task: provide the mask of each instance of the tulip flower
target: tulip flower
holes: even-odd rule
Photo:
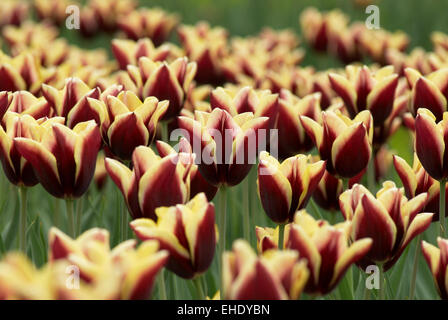
[[[106,170],[114,182],[119,188],[122,193],[125,200],[132,219],[144,218],[157,219],[155,211],[158,207],[164,206],[166,207],[179,204],[185,204],[189,199],[189,187],[190,171],[191,165],[185,165],[183,161],[179,161],[187,154],[182,155],[174,153],[168,155],[162,158],[156,155],[152,149],[148,147],[140,146],[134,150],[132,157],[133,171],[119,161],[108,158],[105,161]],[[192,164],[195,160],[189,160],[185,162]]]
[[[152,9],[141,8],[141,9],[133,11],[129,14],[119,18],[117,23],[119,28],[125,33],[128,38],[135,40],[146,37],[150,38],[156,45],[162,44],[168,37],[171,32],[176,26],[179,20],[178,16],[174,14],[170,14],[158,8]]]
[[[266,152],[260,153],[260,163],[258,169],[258,191],[264,210],[271,220],[279,224],[284,224],[292,220],[296,211],[305,207],[325,172],[325,161],[318,161],[314,163],[309,163],[310,156],[300,155],[288,158],[280,164],[277,160]]]
[[[406,247],[414,237],[425,231],[429,226],[431,222],[433,213],[420,213],[427,201],[427,193],[422,193],[411,199],[407,199],[403,194],[403,191],[396,187],[392,181],[383,182],[383,188],[374,196],[366,188],[361,185],[357,184],[340,195],[340,207],[345,219],[353,222],[352,240],[354,241],[366,237],[372,238],[373,242],[372,247],[369,252],[360,262],[360,266],[365,267],[372,264],[378,264],[386,271],[394,265],[400,257]]]
[[[1,91],[0,94],[0,119],[3,119],[3,117],[8,110],[10,106],[10,104],[12,100],[12,96],[9,92],[5,91]]]
[[[111,0],[106,3],[106,2],[99,0],[89,0],[87,7],[93,11],[95,15],[95,18],[99,26],[99,28],[105,31],[115,31],[119,25],[119,21],[123,19],[133,12],[137,7],[139,1],[133,0]],[[128,20],[134,22],[136,20]]]
[[[439,122],[443,119],[443,113],[447,111],[448,87],[448,68],[443,68],[424,76],[414,69],[410,68],[405,68],[405,74],[409,84],[412,89],[412,94],[410,106],[410,110],[413,116],[418,116],[418,108],[425,108],[430,110]]]
[[[106,102],[101,101],[96,99],[88,98],[87,103],[92,110],[97,110],[100,117],[102,135],[104,140],[109,147],[111,152],[118,157],[124,160],[128,160],[132,158],[132,153],[137,146],[146,146],[152,143],[155,136],[158,123],[168,109],[169,101],[160,101],[154,97],[148,97],[142,102],[132,91],[122,91],[117,96],[109,95],[105,98]]]
[[[325,295],[332,291],[338,284],[343,277],[346,271],[355,263],[364,257],[369,251],[372,245],[372,239],[368,238],[361,238],[349,244],[350,234],[352,227],[352,223],[348,221],[339,224],[331,225],[326,221],[320,220],[316,220],[304,210],[300,210],[294,217],[293,223],[287,225],[287,230],[285,236],[285,249],[298,251],[299,257],[306,259],[308,263],[307,267],[310,271],[310,276],[305,287],[305,292],[314,295]],[[259,239],[261,250],[265,250],[271,246],[277,248],[278,239],[276,230],[265,228],[264,231],[259,231],[260,236]]]
[[[190,198],[194,197],[198,194],[202,192],[206,194],[208,200],[212,201],[216,194],[218,190],[217,186],[212,185],[206,181],[198,169],[198,166],[195,164],[190,162],[189,160],[194,158],[193,155],[193,151],[191,146],[185,138],[181,138],[179,144],[179,153],[180,155],[184,154],[184,161],[180,161],[187,167],[185,168],[189,167],[190,183]],[[177,153],[170,145],[162,141],[156,141],[156,147],[158,152],[161,157],[165,157]]]
[[[306,266],[306,261],[294,251],[290,250],[268,250],[260,256],[257,256],[248,243],[243,240],[238,240],[234,242],[232,251],[224,253],[223,262],[223,272],[224,292],[220,292],[224,299],[239,300],[284,300],[289,299],[294,300],[299,299],[309,277],[309,272]]]
[[[445,223],[445,196],[446,182],[448,178],[448,165],[445,154],[445,143],[444,138],[447,132],[448,113],[444,112],[442,120],[436,124],[436,118],[432,112],[425,108],[419,108],[415,123],[415,150],[421,164],[427,173],[434,179],[440,181],[440,203],[439,207],[440,227],[441,235],[445,232],[446,228]]]
[[[233,117],[226,111],[220,108],[216,108],[210,113],[195,111],[195,119],[183,116],[178,118],[179,127],[185,131],[186,137],[189,142],[193,147],[193,152],[202,156],[198,165],[200,171],[204,178],[210,183],[217,186],[222,185],[226,185],[233,186],[238,184],[246,177],[255,161],[258,152],[259,130],[268,128],[268,117],[256,117],[250,112],[246,112]]]
[[[128,64],[137,65],[138,59],[141,57],[147,57],[154,61],[172,61],[184,55],[181,49],[169,43],[162,45],[156,48],[151,40],[147,38],[143,38],[135,42],[135,41],[124,39],[114,39],[111,43],[112,51],[118,63],[121,70],[126,70]]]
[[[313,199],[320,207],[333,213],[339,210],[339,197],[343,191],[343,182],[333,176],[327,171],[325,171],[316,188],[313,194]]]
[[[406,196],[407,198],[412,198],[422,193],[428,193],[428,200],[423,210],[427,212],[434,212],[433,221],[439,221],[439,209],[440,183],[429,175],[422,166],[418,159],[417,155],[414,152],[414,160],[412,168],[404,159],[396,155],[393,158],[394,165],[399,177],[402,181]],[[445,197],[445,201],[447,201],[447,197]]]
[[[135,220],[130,223],[131,227],[139,239],[144,240],[158,240],[161,249],[166,250],[170,253],[166,268],[183,278],[189,279],[197,277],[207,271],[212,262],[215,250],[216,242],[215,214],[214,205],[208,202],[205,194],[202,193],[197,195],[190,201],[184,205],[178,205],[170,207],[160,207],[156,209],[157,221],[145,218]]]
[[[103,190],[106,184],[107,180],[108,177],[107,172],[105,165],[105,157],[104,152],[100,152],[98,155],[95,168],[94,177],[94,181],[96,186],[98,190]]]
[[[182,45],[185,49],[187,55],[191,60],[196,62],[198,66],[198,71],[195,79],[201,83],[208,83],[219,84],[224,81],[221,66],[223,58],[228,55],[228,49],[227,45],[228,31],[220,27],[211,28],[207,22],[200,22],[193,26],[183,25],[178,28],[177,32]]]
[[[51,21],[57,25],[62,25],[65,21],[67,17],[66,8],[74,3],[69,0],[34,0],[34,8],[36,11],[37,15],[40,20],[44,20]]]
[[[188,91],[197,69],[196,63],[189,63],[186,57],[176,59],[169,64],[165,62],[154,61],[146,57],[141,57],[138,61],[138,66],[128,66],[127,73],[123,73],[119,76],[118,81],[127,90],[133,91],[138,94],[140,98],[145,98],[153,96],[161,100],[166,100],[170,101],[169,108],[163,119],[168,120],[178,115],[183,106]]]
[[[385,67],[373,73],[367,66],[359,67],[349,65],[346,68],[346,77],[335,73],[329,73],[329,78],[333,89],[343,100],[351,117],[354,118],[361,110],[368,110],[371,112],[375,126],[379,126],[385,121],[392,111],[395,93],[398,83],[398,75],[393,73],[394,69],[392,66]]]
[[[19,26],[27,19],[29,12],[29,5],[26,1],[6,0],[1,3],[0,22],[0,29],[4,26],[11,25]]]
[[[330,174],[343,178],[352,178],[364,170],[367,166],[372,152],[371,147],[373,132],[373,122],[372,117],[369,111],[363,110],[352,120],[338,112],[326,111],[322,112],[322,126],[307,116],[300,116],[301,122],[306,132],[310,136],[317,148],[322,160],[326,160],[327,169]]]
[[[448,240],[438,237],[437,239],[438,247],[424,241],[421,242],[421,246],[424,257],[433,276],[434,282],[437,289],[440,297],[444,300],[448,300],[448,293],[447,274]]]
[[[71,238],[53,226],[49,232],[49,257],[50,264],[55,264],[61,261],[67,261],[73,266],[79,268],[80,278],[87,283],[90,288],[88,294],[101,296],[111,299],[147,299],[150,295],[157,275],[168,260],[168,252],[161,249],[156,241],[144,241],[137,249],[137,240],[124,241],[111,250],[109,242],[109,232],[104,229],[93,228],[85,232],[76,239]]]
[[[98,127],[92,119],[91,121],[81,122],[71,129],[59,123],[44,122],[44,123],[29,129],[32,136],[31,138],[23,137],[14,138],[15,145],[20,155],[30,162],[39,181],[46,190],[52,195],[59,198],[77,198],[83,195],[87,189],[93,176],[95,167],[96,159],[101,143],[101,136]]]
[[[306,116],[316,121],[320,121],[321,112],[320,111],[320,99],[321,95],[317,93],[308,95],[300,99],[292,94],[290,91],[282,90],[280,93],[280,97],[278,106],[278,141],[279,155],[280,159],[285,159],[290,156],[293,156],[301,152],[307,152],[312,148],[313,142],[306,133],[300,120],[300,116]]]

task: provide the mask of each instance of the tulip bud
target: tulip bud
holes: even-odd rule
[[[421,241],[421,246],[424,257],[433,276],[436,287],[440,296],[444,300],[448,300],[448,285],[446,280],[447,278],[448,246],[448,240],[438,237],[437,239],[438,247],[435,246],[425,241]]]

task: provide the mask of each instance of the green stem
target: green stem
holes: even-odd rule
[[[439,213],[440,229],[439,233],[440,237],[444,237],[446,228],[445,221],[445,198],[446,180],[442,179],[440,182],[439,206]]]
[[[417,236],[416,246],[414,258],[413,269],[411,281],[410,290],[409,299],[412,300],[414,299],[416,284],[416,280],[417,276],[418,268],[420,245],[422,235],[421,234]]]
[[[83,197],[82,197],[77,201],[76,212],[76,225],[75,229],[76,235],[79,235],[81,232],[82,217],[83,205]]]
[[[73,199],[67,199],[65,200],[66,204],[66,208],[68,221],[68,229],[69,233],[72,238],[75,238],[75,225],[74,210],[73,205],[74,207],[74,203]]]
[[[161,131],[162,139],[164,142],[169,143],[168,127],[168,123],[165,121],[164,121],[160,123],[161,127]]]
[[[279,227],[279,231],[278,248],[281,250],[285,249],[284,248],[284,236],[285,224],[280,224]]]
[[[165,274],[164,269],[162,269],[158,277],[158,281],[159,293],[159,299],[162,300],[167,300],[166,286],[165,281]]]
[[[372,156],[369,162],[368,161],[367,174],[367,185],[369,190],[373,193],[375,192],[375,184],[376,186],[375,179],[375,164],[374,166],[375,157],[373,153]]]
[[[227,186],[221,186],[221,190],[219,190],[219,222],[218,226],[219,232],[219,250],[218,254],[219,254],[218,258],[219,266],[220,286],[221,290],[221,296],[224,297],[224,291],[222,275],[222,264],[223,254],[225,250],[226,240],[226,219],[227,207],[226,209],[227,203]]]
[[[349,179],[346,178],[342,178],[343,186],[343,191],[345,191],[349,189]]]
[[[385,294],[386,284],[385,273],[383,269],[383,265],[382,264],[378,264],[380,275],[380,285],[378,299],[381,300],[385,300]]]
[[[251,242],[251,235],[250,226],[251,228],[250,219],[249,197],[249,177],[246,177],[243,182],[243,209],[242,211],[243,215],[244,233],[243,232],[244,237],[247,241]]]
[[[127,230],[128,226],[127,221],[127,209],[125,201],[123,196],[122,202],[122,206],[121,221],[121,238],[122,242],[126,240],[127,238]]]
[[[26,187],[19,187],[19,191],[20,211],[20,220],[19,241],[19,250],[25,253],[26,253],[26,241],[27,219],[27,191]]]
[[[197,295],[199,300],[205,300],[206,297],[204,291],[202,284],[201,277],[199,276],[194,279],[193,280],[194,283],[197,291]]]

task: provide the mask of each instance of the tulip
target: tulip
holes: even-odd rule
[[[3,30],[2,35],[8,45],[12,50],[16,47],[20,47],[23,49],[27,47],[34,47],[38,43],[44,41],[48,42],[56,39],[59,33],[58,29],[54,26],[48,23],[36,23],[30,20],[27,20],[19,26],[6,26]]]
[[[442,121],[444,112],[447,111],[448,87],[448,68],[443,68],[424,76],[414,69],[410,68],[405,68],[405,74],[409,84],[412,89],[412,94],[410,106],[410,110],[413,116],[418,116],[418,108],[427,108],[432,112],[438,121]]]
[[[98,190],[103,190],[107,182],[107,176],[108,178],[107,171],[105,165],[105,156],[104,152],[100,152],[98,155],[95,168],[94,177],[94,181],[96,186]]]
[[[3,118],[5,114],[8,110],[10,106],[10,104],[12,100],[12,96],[9,92],[5,91],[1,91],[0,94],[0,119],[4,119]]]
[[[392,66],[385,67],[373,73],[367,66],[360,67],[346,66],[346,76],[333,73],[329,74],[330,83],[333,89],[343,100],[351,117],[355,117],[361,110],[369,110],[372,115],[375,127],[380,126],[388,117],[392,111],[395,93],[398,83],[398,75],[393,73],[394,70]]]
[[[150,147],[139,146],[134,151],[132,157],[132,165],[134,169],[132,170],[117,160],[106,158],[105,163],[106,169],[111,178],[119,188],[123,195],[132,219],[144,218],[157,219],[155,212],[156,208],[163,206],[167,207],[179,204],[185,204],[189,199],[189,189],[190,171],[191,165],[185,165],[188,163],[192,164],[194,160],[189,160],[185,162],[179,161],[184,155],[173,153],[161,158],[154,153]]]
[[[160,9],[152,9],[140,8],[142,9],[132,11],[130,14],[120,17],[117,23],[119,28],[125,33],[128,38],[135,40],[146,37],[150,38],[156,45],[162,44],[168,37],[172,30],[176,27],[179,19],[177,15],[168,13]]]
[[[94,13],[99,28],[105,31],[116,31],[118,25],[118,21],[122,19],[132,13],[137,7],[139,1],[131,0],[111,0],[106,3],[106,2],[99,0],[90,0],[88,3],[87,8],[91,9]]]
[[[372,117],[369,111],[363,110],[352,120],[338,112],[326,111],[322,112],[322,126],[310,118],[305,116],[300,116],[301,122],[305,130],[317,147],[322,160],[326,160],[327,169],[330,174],[343,178],[352,178],[364,170],[367,166],[372,152],[371,147],[373,132]]]
[[[133,150],[139,146],[146,146],[152,143],[155,136],[158,123],[168,109],[169,101],[160,101],[154,97],[148,97],[142,102],[132,91],[122,91],[117,96],[109,95],[105,98],[106,102],[101,101],[96,99],[88,98],[87,103],[92,110],[98,110],[103,138],[112,153],[123,160],[127,160],[131,159]]]
[[[46,190],[52,195],[59,198],[77,198],[83,195],[87,189],[93,176],[95,167],[96,159],[101,143],[101,138],[98,126],[97,126],[93,120],[77,124],[72,130],[59,123],[54,123],[47,121],[42,124],[30,128],[31,138],[23,137],[14,138],[14,142],[17,149],[21,156],[30,162],[39,181]]]
[[[182,50],[174,45],[167,43],[156,48],[150,39],[146,38],[135,41],[124,39],[114,39],[111,44],[112,50],[121,70],[126,70],[128,64],[137,65],[138,59],[141,57],[147,57],[154,61],[162,61],[166,60],[171,61],[182,56]]]
[[[268,121],[268,117],[256,117],[250,112],[243,113],[233,117],[226,111],[220,108],[216,108],[210,113],[195,111],[195,119],[183,116],[178,118],[179,127],[185,131],[186,138],[193,147],[193,152],[202,156],[198,165],[200,171],[204,178],[210,183],[216,186],[223,185],[233,186],[239,184],[248,174],[255,160],[258,151],[259,131],[262,129],[267,129]]]
[[[202,193],[197,195],[190,201],[184,205],[178,205],[170,207],[161,207],[156,209],[157,221],[145,218],[135,220],[130,223],[131,227],[139,239],[144,240],[158,240],[161,249],[167,250],[170,254],[166,267],[180,277],[188,279],[196,278],[205,272],[211,264],[215,252],[216,240],[215,217],[214,205],[208,202],[205,194]]]
[[[332,214],[339,210],[339,197],[343,191],[343,182],[333,176],[327,171],[325,171],[316,188],[312,196],[314,201],[322,208],[332,212]]]
[[[448,293],[447,274],[448,240],[439,237],[437,240],[438,247],[424,241],[421,242],[421,246],[424,257],[433,276],[434,282],[437,289],[440,297],[444,300],[448,300]]]
[[[282,90],[280,93],[280,97],[278,107],[278,141],[279,155],[280,159],[285,159],[296,154],[309,151],[313,147],[313,142],[306,133],[300,120],[300,116],[307,116],[316,121],[320,121],[320,99],[321,95],[317,93],[308,95],[300,99],[287,90]]]
[[[434,212],[433,221],[439,221],[439,209],[440,183],[429,175],[422,166],[418,159],[417,155],[414,152],[414,160],[412,168],[404,159],[396,155],[393,158],[394,166],[400,179],[402,181],[406,197],[412,198],[422,193],[428,193],[428,199],[423,210],[427,212]],[[445,201],[448,199],[445,196]]]
[[[1,5],[0,20],[0,29],[4,26],[11,25],[19,26],[27,19],[29,12],[29,4],[25,1],[8,0],[4,0]]]
[[[34,8],[36,11],[39,20],[47,20],[52,22],[57,25],[62,25],[65,21],[67,17],[66,8],[74,3],[69,0],[34,0]]]
[[[299,299],[309,277],[309,272],[306,266],[306,261],[300,258],[296,251],[288,250],[279,251],[277,250],[269,250],[260,256],[257,256],[248,243],[243,240],[238,240],[234,242],[232,251],[224,253],[223,262],[223,275],[224,289],[221,295],[224,299],[239,300],[284,300],[289,299],[294,300]]]
[[[208,201],[212,201],[216,194],[218,190],[217,186],[212,185],[206,181],[200,172],[197,165],[193,163],[189,163],[188,159],[193,159],[192,147],[185,138],[181,138],[179,144],[179,154],[185,154],[186,158],[182,163],[186,166],[186,168],[190,166],[189,170],[190,180],[190,198],[196,197],[195,196],[203,191],[207,197]],[[158,152],[161,157],[165,157],[176,153],[176,151],[168,144],[162,141],[156,141],[156,147]]]
[[[91,287],[88,293],[94,296],[101,296],[111,299],[147,299],[150,295],[157,275],[168,260],[168,252],[161,249],[156,241],[144,241],[137,249],[137,240],[124,241],[111,250],[109,242],[109,232],[104,229],[93,228],[85,232],[76,239],[71,238],[53,226],[49,232],[49,265],[57,264],[61,261],[66,261],[79,269],[79,277]]]
[[[440,228],[440,234],[444,233],[446,229],[445,222],[445,195],[446,183],[448,176],[448,165],[445,154],[445,137],[447,134],[448,113],[443,112],[443,118],[440,122],[436,124],[436,118],[432,112],[424,108],[419,108],[415,123],[415,150],[421,164],[427,173],[434,179],[440,181],[440,189],[439,196],[440,202],[439,206]]]
[[[374,197],[367,188],[357,184],[340,195],[340,207],[345,219],[353,222],[352,240],[354,241],[366,237],[372,238],[373,242],[372,247],[367,255],[360,261],[359,265],[363,268],[372,264],[376,264],[381,266],[385,272],[394,265],[400,257],[406,247],[412,239],[426,230],[429,226],[431,222],[433,213],[420,213],[427,201],[427,193],[422,193],[411,199],[407,199],[403,194],[403,191],[397,188],[393,182],[389,181],[383,183],[383,187]]]
[[[300,155],[288,158],[280,164],[277,160],[266,152],[260,153],[260,163],[258,169],[258,191],[264,210],[271,220],[279,224],[284,224],[292,220],[296,211],[305,207],[325,172],[325,161],[318,161],[314,163],[309,163],[310,156]]]
[[[138,94],[140,98],[145,98],[153,96],[161,100],[169,100],[169,108],[164,116],[163,120],[169,120],[177,116],[183,106],[188,91],[189,91],[191,82],[195,76],[197,67],[195,62],[189,63],[186,57],[177,59],[169,64],[165,62],[154,61],[146,57],[141,57],[138,61],[138,66],[128,66],[127,73],[122,73],[119,77],[118,82],[127,90],[133,91]]]
[[[314,295],[325,295],[331,292],[338,284],[348,269],[355,263],[364,257],[369,251],[372,245],[372,239],[368,238],[359,239],[349,244],[350,234],[352,227],[352,223],[348,221],[339,224],[331,225],[326,221],[320,220],[316,220],[304,210],[300,210],[294,217],[294,221],[287,226],[287,231],[285,237],[285,249],[293,250],[297,251],[300,257],[306,259],[308,263],[307,267],[310,271],[310,276],[305,287],[305,292]],[[266,228],[264,232],[259,231],[263,249],[270,246],[277,248],[277,244],[276,231]]]
[[[227,41],[228,37],[228,33],[225,29],[218,27],[211,28],[207,22],[200,22],[193,26],[183,25],[178,28],[177,32],[182,45],[185,49],[188,57],[198,65],[198,71],[196,76],[196,80],[201,83],[210,83],[219,84],[224,81],[221,67],[222,59],[228,55]]]

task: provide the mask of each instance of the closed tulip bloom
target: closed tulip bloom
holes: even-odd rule
[[[313,198],[316,203],[322,208],[329,211],[334,212],[339,211],[339,197],[343,190],[343,181],[333,176],[327,171],[325,171],[316,188],[313,194]]]
[[[76,239],[71,238],[53,226],[49,232],[49,265],[57,264],[62,261],[68,261],[70,265],[78,267],[81,280],[81,292],[78,298],[85,299],[129,299],[136,300],[149,298],[157,275],[168,260],[168,252],[161,249],[156,241],[146,241],[137,246],[137,241],[132,239],[121,243],[111,249],[109,241],[110,236],[108,231],[104,229],[94,228],[86,231]]]
[[[160,207],[156,209],[157,221],[143,218],[132,221],[130,225],[139,239],[144,240],[156,240],[160,243],[160,248],[168,251],[170,255],[166,268],[179,276],[188,279],[194,278],[204,273],[210,266],[214,256],[217,237],[215,223],[215,212],[214,205],[208,202],[205,195],[201,193],[184,205],[178,205],[170,207]]]
[[[438,237],[437,239],[438,247],[431,244],[425,241],[421,241],[421,246],[424,257],[432,274],[434,281],[436,287],[440,297],[444,300],[448,300],[448,283],[447,279],[448,261],[448,240]]]
[[[30,162],[39,181],[46,190],[52,195],[59,198],[77,198],[83,195],[86,191],[92,179],[94,173],[97,155],[101,145],[101,135],[97,124],[92,120],[85,122],[79,123],[72,129],[58,123],[50,124],[47,122],[29,129],[32,133],[32,138],[15,138],[14,141],[18,151],[23,158]]]
[[[321,95],[318,93],[308,95],[300,99],[289,91],[283,89],[280,93],[278,112],[278,123],[276,127],[278,130],[278,140],[279,156],[282,160],[299,153],[309,151],[313,146],[313,142],[306,133],[300,120],[300,116],[306,116],[314,120],[319,122],[321,117],[320,104]]]
[[[346,67],[346,76],[333,73],[328,74],[333,89],[343,100],[351,117],[354,118],[360,111],[367,110],[371,112],[375,126],[381,125],[391,113],[394,103],[395,91],[398,84],[398,75],[394,73],[394,68],[391,66],[385,67],[374,72],[370,70],[367,66],[359,67],[350,65]]]
[[[246,112],[233,117],[226,111],[220,108],[216,108],[211,113],[195,111],[195,119],[183,116],[178,118],[179,127],[184,130],[187,139],[192,147],[195,154],[202,156],[198,165],[201,173],[206,180],[213,185],[218,186],[222,184],[232,186],[239,184],[247,175],[255,162],[259,149],[258,143],[261,129],[268,130],[268,117],[256,117],[250,112]]]
[[[448,161],[445,150],[445,143],[448,131],[448,113],[443,113],[443,118],[440,122],[436,123],[436,118],[432,112],[425,108],[419,108],[415,123],[415,149],[420,162],[431,177],[437,180],[448,179]]]
[[[189,199],[189,171],[192,165],[186,166],[180,159],[187,155],[170,154],[162,158],[156,155],[150,147],[138,146],[133,153],[132,160],[133,171],[117,160],[106,158],[105,163],[106,169],[111,178],[121,191],[126,202],[129,211],[133,219],[144,218],[157,219],[155,212],[156,208],[163,206],[167,207],[179,204],[185,204]],[[194,160],[187,160],[192,164]]]
[[[418,108],[427,108],[432,112],[438,121],[443,120],[443,113],[447,111],[448,87],[448,68],[443,68],[424,76],[417,70],[410,68],[405,68],[405,74],[412,91],[411,102],[409,106],[412,114],[414,116],[418,115]]]
[[[12,25],[18,26],[22,24],[28,17],[29,13],[29,3],[25,1],[6,0],[2,2],[1,6],[2,11],[0,15],[0,28],[5,26]]]
[[[300,155],[288,158],[281,163],[266,152],[260,153],[260,161],[258,169],[258,190],[262,205],[266,213],[271,220],[279,224],[283,224],[292,221],[296,211],[305,207],[325,172],[325,161],[318,161],[314,163],[310,163],[310,156]]]
[[[406,197],[412,198],[422,193],[428,193],[428,198],[426,204],[423,210],[427,212],[434,212],[433,221],[439,221],[439,210],[440,182],[432,178],[421,165],[416,154],[414,152],[414,160],[412,168],[404,159],[396,155],[393,158],[395,168],[402,182],[405,192]],[[447,201],[448,197],[444,200]]]
[[[322,126],[307,116],[300,116],[301,121],[304,128],[315,144],[322,160],[327,160],[327,169],[330,174],[343,178],[352,178],[362,172],[367,166],[371,156],[372,151],[373,123],[371,113],[365,110],[357,114],[355,118],[351,120],[339,111],[322,111]]]
[[[372,245],[372,240],[368,238],[359,239],[350,243],[350,233],[352,229],[352,223],[348,221],[341,223],[330,225],[326,220],[316,220],[303,209],[295,214],[293,223],[287,225],[285,235],[285,249],[293,250],[297,251],[300,257],[307,260],[310,274],[305,290],[306,293],[314,295],[324,295],[332,291],[338,284],[350,266],[364,257],[368,252]],[[278,236],[277,231],[269,228],[260,228],[258,237],[259,247],[263,251],[270,247],[278,248]]]
[[[110,95],[105,98],[106,103],[96,99],[88,98],[88,104],[100,114],[101,128],[103,138],[113,154],[123,160],[131,160],[133,150],[139,146],[147,146],[152,143],[155,136],[158,123],[161,118],[167,112],[169,101],[160,101],[154,97],[149,97],[142,101],[132,91],[122,91],[116,96]]]
[[[178,153],[184,158],[184,161],[180,161],[188,168],[189,166],[190,184],[190,198],[194,197],[198,194],[202,192],[206,194],[208,200],[212,201],[218,190],[217,187],[207,182],[202,175],[194,161],[189,161],[194,159],[193,155],[193,151],[191,146],[186,139],[182,137],[179,143],[179,149]],[[157,151],[161,157],[165,157],[169,155],[177,153],[168,143],[161,141],[156,142]]]
[[[6,110],[17,114],[24,115],[29,115],[35,119],[40,119],[40,118],[53,116],[53,110],[51,109],[49,104],[44,97],[37,98],[31,93],[27,91],[17,91],[13,93],[0,92],[0,107],[3,108],[9,99],[9,104],[7,105]]]
[[[306,261],[300,258],[296,251],[288,250],[269,250],[258,256],[247,242],[243,240],[236,240],[233,245],[232,251],[224,253],[223,260],[223,271],[224,299],[235,300],[294,300],[299,299],[307,281],[309,276],[309,272],[306,266]]]
[[[378,264],[382,265],[385,272],[394,265],[400,257],[406,247],[414,237],[425,231],[429,226],[431,222],[433,213],[420,213],[427,200],[427,194],[423,193],[411,199],[407,199],[403,194],[402,190],[396,187],[392,181],[387,181],[383,184],[383,188],[374,196],[364,187],[358,184],[354,185],[351,189],[344,192],[340,197],[340,207],[345,219],[353,222],[352,240],[355,241],[361,238],[367,237],[372,238],[373,242],[371,250],[359,264],[363,267],[372,264]]]
[[[184,103],[192,81],[195,76],[197,67],[195,63],[188,63],[187,57],[179,58],[170,63],[158,61],[154,61],[146,57],[141,57],[138,61],[138,66],[129,65],[127,69],[127,73],[123,73],[118,78],[118,82],[123,85],[125,89],[138,93],[139,97],[142,98],[153,96],[161,100],[169,100],[169,107],[163,119],[168,120],[177,116],[182,108]]]

